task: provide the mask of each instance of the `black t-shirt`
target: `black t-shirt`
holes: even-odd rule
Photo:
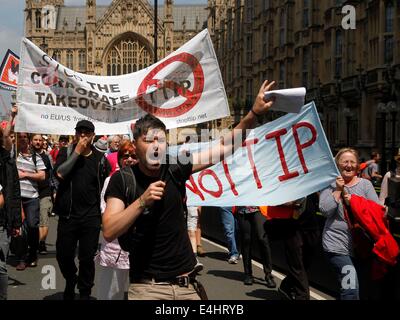
[[[94,151],[87,157],[80,155],[71,172],[68,176],[66,181],[62,181],[62,183],[72,183],[72,204],[71,217],[76,218],[96,216],[100,215],[100,205],[98,173],[99,160]],[[56,168],[65,161],[67,160],[67,148],[61,148],[57,158]]]
[[[38,183],[39,193],[39,198],[41,199],[45,197],[51,196],[50,180],[50,176],[52,168],[52,166],[48,155],[43,151],[43,152],[39,154],[43,161],[46,167],[45,174],[46,172],[46,176],[45,180]]]
[[[134,223],[137,241],[130,255],[130,276],[131,280],[147,276],[152,276],[160,280],[175,277],[193,270],[196,262],[188,235],[184,213],[184,208],[182,196],[176,184],[172,179],[168,171],[166,178],[166,186],[163,200],[155,202],[150,213],[140,215]],[[105,199],[112,197],[119,199],[126,203],[124,188],[120,172],[116,172],[111,178],[105,195]],[[150,184],[159,180],[159,178],[150,177],[141,172],[138,165],[132,167],[136,179],[137,187],[136,196],[143,194]],[[181,178],[185,182],[191,174],[192,168],[192,164],[178,164],[181,170]]]

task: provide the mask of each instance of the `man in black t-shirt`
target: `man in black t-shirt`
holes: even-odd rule
[[[271,89],[274,83],[266,81],[260,89],[252,109],[238,125],[232,133],[221,139],[221,144],[199,153],[193,154],[188,164],[184,164],[178,160],[174,165],[174,170],[168,170],[168,164],[162,164],[167,149],[166,136],[166,127],[161,121],[151,115],[147,115],[136,122],[133,134],[137,157],[139,161],[132,169],[136,179],[136,192],[133,199],[127,199],[126,187],[123,182],[121,172],[115,173],[111,178],[105,197],[107,205],[103,218],[103,235],[107,241],[111,241],[129,232],[133,234],[130,246],[130,285],[128,298],[132,300],[143,299],[198,300],[199,296],[196,290],[197,282],[190,275],[196,265],[196,260],[192,250],[186,227],[183,211],[183,195],[186,181],[192,173],[203,170],[213,164],[212,159],[223,159],[225,155],[230,154],[235,146],[242,145],[233,142],[240,137],[245,138],[243,131],[251,128],[255,124],[257,116],[264,115],[272,105],[273,101],[264,101],[264,94]]]
[[[75,287],[77,283],[81,299],[89,299],[94,282],[95,271],[94,258],[97,248],[101,223],[100,202],[100,195],[105,178],[109,175],[110,168],[104,154],[96,150],[92,145],[95,129],[93,124],[86,120],[80,120],[76,126],[76,139],[78,143],[67,148],[60,149],[54,170],[60,181],[55,202],[54,211],[59,217],[56,246],[56,256],[61,271],[66,281],[66,285],[64,293],[64,299],[69,300],[75,298]],[[77,269],[74,259],[78,241],[79,243],[79,276],[76,275]]]

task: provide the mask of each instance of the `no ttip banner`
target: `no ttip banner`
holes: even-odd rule
[[[157,117],[166,118],[174,118],[182,115],[188,112],[194,108],[200,99],[202,95],[204,87],[204,73],[201,65],[196,57],[190,53],[183,52],[169,58],[161,63],[151,70],[138,87],[136,102],[143,110]],[[185,98],[185,101],[176,106],[166,108],[162,108],[158,103],[157,99],[154,99],[154,93],[163,89],[164,103],[171,99],[177,100],[179,96]],[[170,65],[175,62],[182,63],[188,65],[190,70],[183,64],[176,69]],[[170,89],[174,92],[174,96],[170,98],[166,89]],[[158,77],[164,80],[160,80],[156,77],[161,73],[169,75]],[[172,76],[173,80],[168,80],[171,76],[176,74],[177,76]],[[193,73],[193,78],[189,76]],[[167,71],[171,68],[171,72]],[[190,82],[192,78],[193,84]]]

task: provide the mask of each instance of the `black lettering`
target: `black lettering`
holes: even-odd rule
[[[42,60],[49,66],[51,61],[53,60],[52,58],[45,54],[45,55],[42,56]]]
[[[58,81],[58,86],[62,88],[63,86],[64,88],[64,80],[63,80],[59,78]]]
[[[70,75],[68,74],[66,69],[64,67],[64,73],[67,77],[71,78],[75,76],[72,74]]]
[[[42,98],[45,94],[46,93],[39,92],[35,92],[35,95],[39,96],[38,97],[38,104],[42,104]]]
[[[110,106],[110,103],[107,97],[108,96],[103,95],[100,101]]]
[[[118,98],[109,97],[109,99],[113,102],[111,103],[115,106],[117,103]]]
[[[61,96],[57,95],[56,98],[56,105],[59,106],[60,106],[61,103],[65,108],[67,106],[65,100],[66,97],[65,96]]]
[[[79,107],[82,108],[87,108],[89,105],[90,104],[88,99],[84,98],[79,98],[78,103]]]
[[[92,100],[91,99],[91,104],[93,109],[97,110],[98,106],[99,108],[100,101],[96,102]]]
[[[73,84],[67,81],[66,84],[66,86],[64,87],[69,88],[73,88],[74,89],[75,88]]]
[[[98,90],[101,91],[106,91],[104,92],[109,93],[109,90],[107,85],[106,84],[102,86],[101,84],[97,84]]]
[[[93,91],[89,91],[88,96],[90,98],[96,99],[96,101],[99,97],[99,94]]]
[[[69,96],[68,99],[68,106],[71,107],[75,108],[77,107],[76,102],[77,104],[77,98],[73,96]]]
[[[120,97],[121,103],[123,103],[129,101],[129,96],[125,95],[127,96],[124,96]]]
[[[54,106],[55,104],[54,99],[51,93],[47,94],[47,96],[44,102],[45,105],[52,105]]]
[[[94,91],[95,89],[95,85],[97,84],[88,81],[87,82],[91,87]]]
[[[78,94],[85,95],[87,94],[87,91],[83,88],[80,87],[76,88],[76,91]]]
[[[40,74],[37,72],[33,72],[31,75],[31,80],[33,84],[38,84],[41,82],[38,80],[34,78],[36,77],[40,77]]]
[[[111,84],[110,86],[111,92],[120,92],[119,85],[117,84]]]

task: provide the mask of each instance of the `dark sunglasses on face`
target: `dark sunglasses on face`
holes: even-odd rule
[[[134,159],[134,160],[136,159],[136,155],[134,154],[125,154],[121,157],[125,160],[126,160],[130,158]]]

